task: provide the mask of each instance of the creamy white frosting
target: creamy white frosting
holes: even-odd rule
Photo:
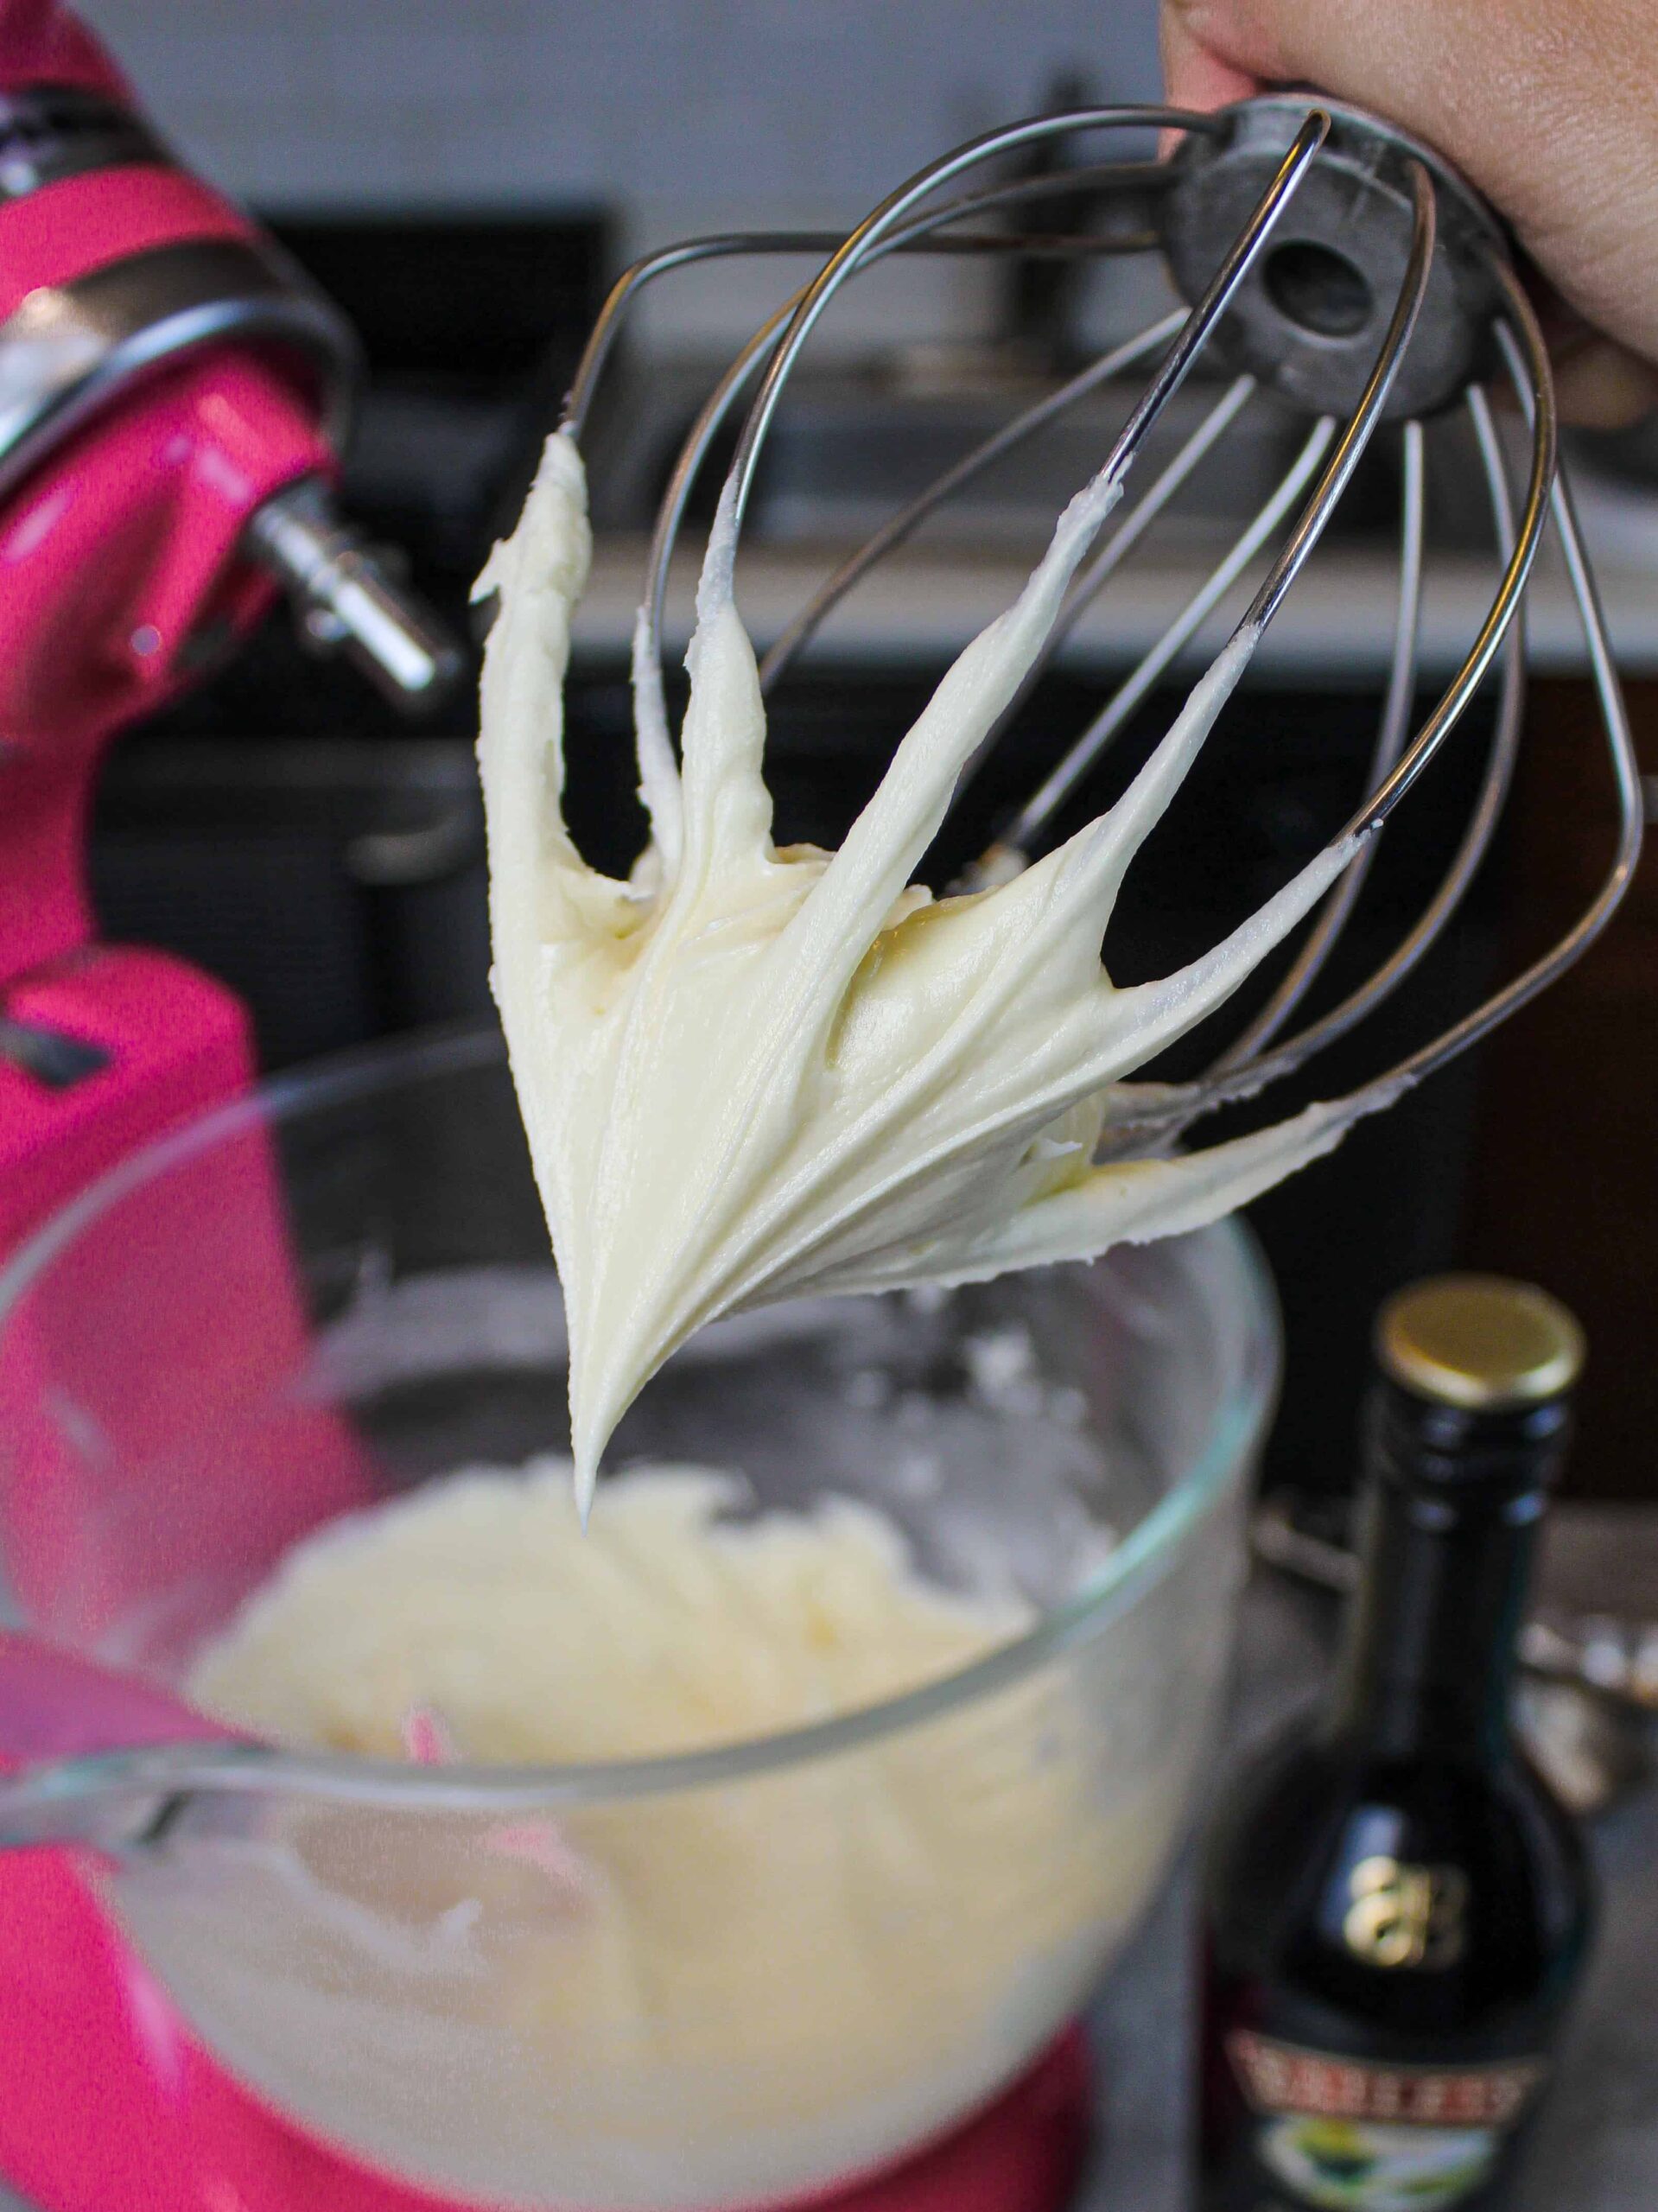
[[[441,1815],[277,1802],[252,1834],[122,1893],[137,1929],[226,2050],[270,2094],[426,2183],[491,2202],[702,2208],[795,2199],[912,2146],[994,2093],[1077,2006],[1166,1861],[1202,1727],[1155,1728],[1147,1695],[1166,1672],[1167,1615],[1141,1605],[1082,1662],[1051,1664],[899,1732],[758,1777],[634,1795],[597,1786],[559,1810]],[[233,1724],[286,1745],[396,1758],[416,1710],[447,1751],[474,1763],[580,1763],[699,1750],[808,1726],[950,1675],[1032,1624],[1028,1604],[948,1592],[921,1578],[894,1523],[853,1498],[733,1522],[740,1479],[683,1465],[636,1471],[603,1486],[583,1540],[567,1459],[473,1471],[324,1529],[296,1548],[193,1670],[194,1696]],[[317,2053],[316,2082],[295,2083],[293,2051]]]
[[[1224,650],[1118,805],[1001,888],[937,900],[909,880],[940,825],[958,777],[1019,686],[1119,487],[1102,476],[1072,500],[1022,595],[951,666],[838,852],[773,847],[757,664],[732,596],[734,531],[723,508],[702,570],[679,765],[648,686],[639,687],[639,770],[652,835],[629,883],[601,876],[577,852],[563,820],[562,682],[590,546],[581,462],[573,439],[551,437],[515,534],[495,549],[477,589],[500,594],[485,658],[480,753],[488,828],[494,988],[569,1313],[572,1445],[584,1505],[605,1444],[632,1397],[684,1338],[723,1311],[801,1294],[969,1281],[1200,1227],[1331,1148],[1374,1098],[1330,1104],[1186,1157],[1095,1158],[1112,1125],[1145,1116],[1148,1091],[1121,1080],[1217,1007],[1336,879],[1355,848],[1332,847],[1210,953],[1162,981],[1118,989],[1102,964],[1101,942],[1128,862],[1174,794],[1257,641],[1246,629]]]
[[[207,1708],[268,1741],[394,1758],[405,1750],[408,1717],[422,1713],[447,1752],[477,1763],[573,1764],[682,1753],[772,1735],[870,1705],[953,1672],[1032,1625],[1032,1608],[1013,1597],[966,1599],[922,1580],[895,1524],[853,1497],[826,1497],[810,1513],[740,1517],[750,1494],[740,1476],[683,1464],[637,1468],[606,1487],[583,1542],[572,1500],[570,1462],[549,1456],[523,1469],[466,1469],[411,1496],[332,1523],[296,1547],[192,1671],[191,1693]]]

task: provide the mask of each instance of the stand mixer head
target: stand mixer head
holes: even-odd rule
[[[219,663],[284,588],[311,642],[347,654],[396,702],[416,709],[443,696],[464,667],[458,646],[334,512],[331,488],[357,365],[356,340],[340,315],[247,216],[176,164],[97,41],[53,0],[0,0],[0,555],[7,581],[0,607],[0,1249],[5,1249],[101,1169],[172,1118],[242,1087],[251,1071],[244,1015],[227,993],[181,963],[154,954],[89,946],[95,932],[85,886],[84,847],[92,783],[105,746],[123,725],[155,709]]]

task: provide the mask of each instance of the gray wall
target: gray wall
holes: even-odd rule
[[[1099,98],[1154,98],[1158,85],[1153,0],[82,0],[83,11],[114,46],[156,116],[203,170],[236,193],[276,209],[600,199],[619,207],[630,247],[726,225],[849,220],[927,156],[975,130],[1038,106],[1056,72],[1079,70]],[[717,280],[659,288],[657,337],[677,347],[753,324],[775,289],[762,277],[726,270]],[[849,340],[866,315],[892,334],[893,318],[934,328],[942,296],[958,320],[972,318],[975,285],[963,271],[933,269],[920,285],[913,264],[840,326]]]

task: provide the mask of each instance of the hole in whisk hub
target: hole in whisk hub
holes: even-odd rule
[[[1267,257],[1263,272],[1264,289],[1277,310],[1305,333],[1330,339],[1350,338],[1364,328],[1371,318],[1375,300],[1369,281],[1356,265],[1337,250],[1309,239],[1280,244]]]

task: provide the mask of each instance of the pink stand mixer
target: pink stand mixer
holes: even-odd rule
[[[105,743],[215,663],[284,588],[313,641],[346,653],[395,698],[416,705],[446,690],[463,664],[436,624],[392,583],[333,509],[329,488],[354,349],[339,315],[239,211],[174,164],[98,43],[52,0],[0,0],[0,1258],[147,1140],[245,1089],[254,1071],[245,1011],[221,986],[168,956],[97,942],[82,855],[91,784]],[[0,1859],[0,2178],[52,2212],[283,2212],[435,2203],[300,2136],[235,2084],[193,2039],[60,1850]],[[304,1327],[263,1136],[255,1131],[225,1160],[213,1195],[211,1253],[177,1223],[178,1249],[148,1255],[180,1350],[172,1372],[134,1374],[134,1391],[229,1397]],[[940,2149],[836,2202],[848,2212],[1041,2212],[1068,2193],[1083,2153],[1089,2084],[1079,2036],[1070,2036],[996,2107]],[[198,1714],[23,1638],[0,1634],[0,1762],[214,1732]],[[78,1571],[72,1506],[53,1491],[51,1444],[41,1440],[41,1482],[7,1502],[8,1550],[34,1619],[83,1636],[123,1595]],[[359,1446],[331,1414],[299,1409],[267,1496],[249,1499],[251,1538],[264,1552],[365,1494]],[[9,1421],[31,1421],[27,1357],[0,1378]],[[213,1284],[234,1267],[247,1322],[216,1327]]]

